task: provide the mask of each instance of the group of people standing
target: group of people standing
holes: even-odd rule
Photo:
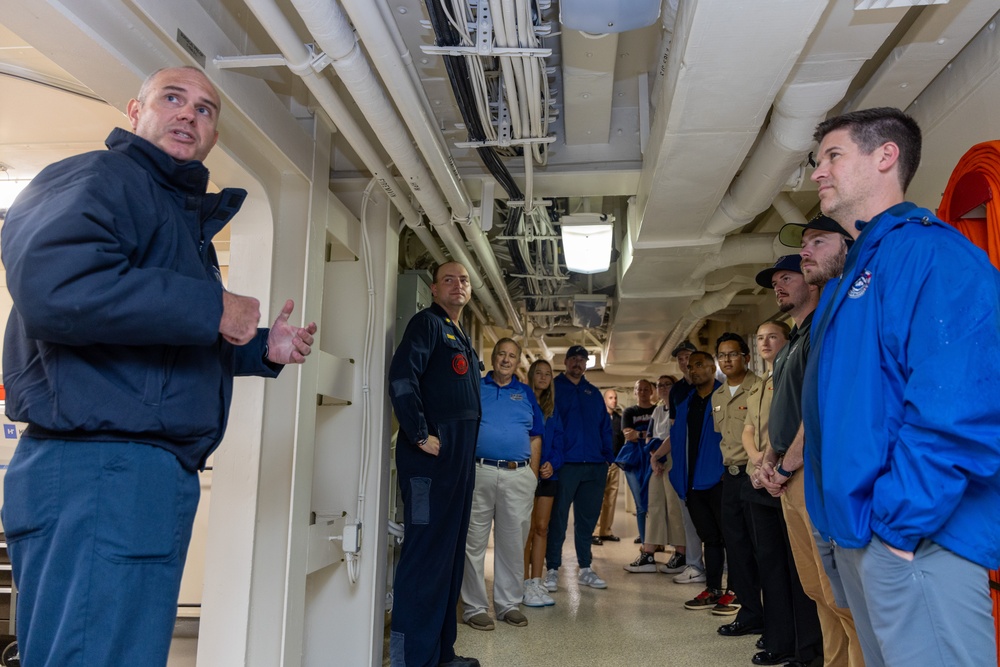
[[[616,539],[602,510],[614,483],[613,460],[622,468],[636,501],[640,553],[627,572],[675,572],[682,582],[705,582],[706,589],[683,606],[735,617],[717,630],[723,636],[760,634],[753,665],[874,667],[919,664],[996,665],[996,649],[986,571],[1000,564],[1000,410],[982,396],[1000,372],[1000,273],[956,230],[903,198],[920,158],[920,127],[896,108],[855,111],[819,124],[817,182],[822,213],[807,223],[785,225],[780,242],[797,249],[757,275],[758,284],[773,291],[780,315],[759,325],[754,341],[765,367],[751,373],[749,343],[735,332],[719,336],[713,354],[685,341],[672,352],[684,377],[635,382],[636,403],[618,419],[615,401],[585,379],[587,350],[573,345],[558,377],[546,360],[531,364],[527,386],[514,377],[521,350],[515,341],[503,338],[493,350],[493,371],[480,380],[475,352],[457,322],[470,291],[465,269],[454,262],[438,269],[432,288],[436,304],[413,319],[392,364],[389,390],[401,424],[397,456],[406,509],[406,539],[397,575],[391,652],[394,665],[479,665],[478,660],[454,656],[455,608],[461,592],[465,623],[490,630],[482,565],[491,521],[496,527],[495,617],[516,626],[528,624],[518,607],[554,604],[569,509],[573,506],[580,585],[606,588],[592,566],[591,546]],[[428,582],[427,559],[441,563],[439,581]],[[655,553],[675,547],[666,563],[657,563]]]
[[[462,621],[478,630],[492,630],[496,624],[489,614],[484,565],[491,527],[494,533],[494,572],[493,605],[496,619],[520,628],[529,624],[519,605],[542,607],[556,604],[550,593],[558,590],[562,551],[572,506],[579,584],[603,590],[608,585],[591,567],[591,536],[601,511],[609,465],[613,459],[611,423],[600,390],[583,378],[589,353],[580,345],[567,349],[564,371],[556,376],[550,363],[538,359],[528,369],[526,385],[516,375],[522,348],[511,338],[500,339],[492,349],[492,370],[480,378],[483,367],[459,320],[471,294],[468,272],[461,264],[452,261],[436,268],[431,287],[434,304],[411,319],[390,365],[389,393],[400,427],[395,458],[404,505],[405,538],[394,582],[394,609],[390,639],[390,658],[393,665],[476,666],[479,660],[454,655],[458,600],[462,599]]]

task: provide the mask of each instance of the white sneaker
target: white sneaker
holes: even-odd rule
[[[543,584],[544,588],[549,592],[556,592],[558,589],[558,569],[549,569],[546,573]]]
[[[537,607],[541,606],[553,606],[555,601],[548,593],[543,583],[541,578],[533,578],[525,581],[524,605],[529,606]]]
[[[706,574],[701,570],[689,565],[680,573],[673,577],[673,582],[679,584],[698,583],[702,583],[706,582]]]
[[[556,603],[555,599],[550,596],[546,590],[540,579],[539,578],[536,588],[540,596],[540,599],[544,602],[545,606],[552,606]]]
[[[607,583],[597,575],[592,568],[581,568],[578,578],[578,584],[598,589],[603,589],[607,588]]]
[[[540,579],[529,579],[524,582],[524,587],[523,604],[528,607],[543,607],[547,605],[541,596],[544,592],[541,586]]]

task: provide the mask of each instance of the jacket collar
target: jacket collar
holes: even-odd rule
[[[208,170],[202,162],[194,160],[185,162],[178,162],[154,144],[130,132],[120,128],[116,128],[111,131],[105,143],[110,150],[124,154],[145,169],[159,185],[189,195],[202,195],[206,192],[209,176]]]

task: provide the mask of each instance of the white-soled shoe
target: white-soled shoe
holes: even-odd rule
[[[601,579],[592,568],[581,568],[578,578],[578,584],[598,589],[603,589],[607,588],[607,584],[605,580]]]
[[[549,569],[546,573],[543,583],[544,588],[549,592],[556,592],[558,589],[558,569]]]
[[[707,580],[704,571],[689,565],[680,573],[673,577],[673,582],[678,584],[703,583]]]
[[[546,602],[541,597],[544,592],[539,579],[530,579],[525,581],[524,586],[523,604],[528,607],[542,607],[546,606]]]

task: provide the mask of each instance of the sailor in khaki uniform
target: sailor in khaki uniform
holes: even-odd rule
[[[736,619],[718,630],[724,635],[741,634],[764,627],[759,579],[754,552],[750,514],[743,488],[749,486],[746,470],[748,458],[742,444],[742,435],[747,412],[747,395],[759,377],[748,371],[749,347],[742,337],[733,333],[725,333],[717,340],[716,353],[717,361],[727,380],[712,394],[712,407],[715,430],[722,435],[720,446],[723,460],[722,530],[725,541],[729,573],[728,586],[735,594],[736,600],[723,599],[713,612],[719,615],[736,615]]]

